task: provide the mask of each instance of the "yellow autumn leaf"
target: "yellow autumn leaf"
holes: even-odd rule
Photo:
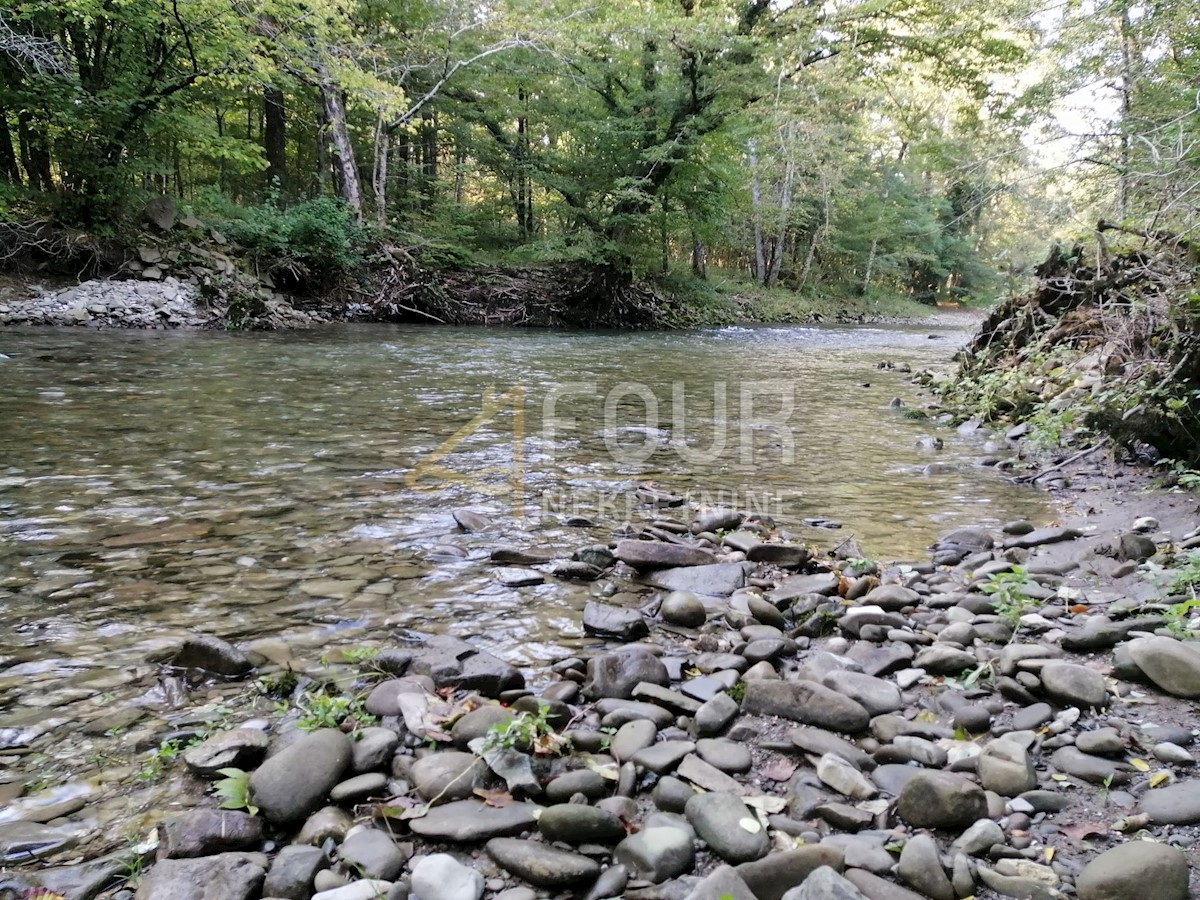
[[[1151,788],[1158,788],[1170,782],[1171,778],[1169,773],[1160,771],[1153,774],[1148,781]]]
[[[1145,760],[1138,758],[1134,758],[1130,760],[1130,765],[1131,765],[1140,772],[1147,772],[1150,770],[1150,766]]]

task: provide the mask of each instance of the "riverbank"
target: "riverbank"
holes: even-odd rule
[[[711,282],[625,283],[611,285],[611,299],[599,304],[585,296],[592,288],[555,266],[509,273],[499,270],[431,273],[387,263],[357,279],[349,280],[309,299],[248,279],[196,277],[185,271],[174,276],[161,266],[143,267],[153,278],[97,279],[76,284],[11,277],[0,280],[0,329],[28,326],[154,329],[199,328],[245,330],[288,330],[345,322],[370,322],[489,326],[607,328],[668,328],[750,324],[890,323],[939,324],[948,312],[902,298],[831,297],[776,288],[765,290],[739,275],[717,274]],[[948,314],[978,315],[954,310]]]
[[[97,809],[125,803],[118,769],[70,786],[37,790],[22,762],[35,759],[53,730],[5,735],[11,801],[0,830],[11,886],[42,886],[68,897],[198,898],[199,885],[219,886],[222,898],[419,896],[423,900],[535,897],[569,891],[580,897],[928,898],[1188,896],[1200,810],[1190,698],[1200,694],[1200,654],[1188,643],[1193,609],[1145,577],[1145,566],[1200,544],[1194,497],[1147,492],[1149,475],[1104,461],[1085,460],[1044,480],[1063,513],[1061,520],[956,529],[940,538],[928,559],[876,564],[851,545],[836,551],[797,545],[765,519],[728,510],[691,510],[670,493],[641,490],[632,526],[591,521],[573,546],[495,545],[485,565],[500,590],[519,592],[539,583],[591,581],[595,588],[582,614],[587,650],[542,670],[523,670],[456,638],[392,632],[296,654],[276,639],[230,645],[214,636],[191,638],[153,653],[144,674],[159,685],[133,715],[112,709],[83,729],[137,749],[141,778],[167,783],[158,805],[141,810],[132,842],[90,825]],[[486,545],[496,522],[479,510],[446,515],[446,553],[460,534]]]

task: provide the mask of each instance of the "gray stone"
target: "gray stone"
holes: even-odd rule
[[[868,900],[927,900],[927,898],[908,890],[873,873],[860,869],[847,870],[844,877],[858,888]]]
[[[746,565],[739,563],[717,563],[715,564],[659,570],[647,574],[644,578],[647,584],[669,591],[686,591],[700,596],[717,597],[727,597],[745,586],[747,574]]]
[[[388,833],[373,827],[351,832],[339,848],[338,853],[340,859],[363,877],[394,881],[402,869],[407,859]]]
[[[619,728],[611,740],[610,753],[618,762],[622,762],[633,757],[638,752],[652,746],[657,736],[658,728],[652,721],[645,719],[638,719],[626,723]]]
[[[661,775],[671,771],[686,757],[695,750],[695,744],[690,741],[664,741],[645,748],[634,754],[630,759],[632,763],[642,769]]]
[[[253,802],[271,823],[281,825],[296,823],[321,807],[333,786],[339,782],[351,763],[352,751],[348,737],[335,729],[323,729],[311,733],[268,758],[250,777],[250,791]]]
[[[738,863],[756,860],[766,855],[771,846],[767,832],[755,815],[737,795],[729,793],[708,793],[697,795],[689,800],[685,808],[685,815],[699,837],[707,843],[712,852],[727,862]]]
[[[1140,811],[1150,817],[1154,823],[1165,825],[1190,825],[1200,822],[1200,780],[1186,780],[1148,791],[1142,796]]]
[[[885,584],[874,588],[863,597],[862,602],[866,604],[877,605],[886,611],[897,612],[919,603],[920,595],[914,590],[895,584]]]
[[[545,808],[538,820],[538,829],[547,841],[573,843],[607,843],[618,840],[626,835],[625,827],[616,815],[606,810],[577,803],[564,803]]]
[[[486,844],[486,853],[503,869],[538,887],[555,888],[595,879],[600,873],[599,864],[586,856],[535,842],[514,838],[494,838]]]
[[[589,659],[587,665],[588,677],[581,690],[588,699],[614,698],[629,699],[637,685],[643,682],[665,686],[671,682],[665,666],[659,658],[645,649],[631,647]]]
[[[789,732],[789,739],[801,750],[818,756],[831,753],[841,757],[860,769],[872,764],[870,757],[856,745],[830,732],[818,728],[798,727]]]
[[[422,858],[412,870],[412,891],[423,900],[479,900],[484,892],[485,880],[482,874],[445,853],[436,853]]]
[[[364,773],[388,768],[399,744],[399,735],[389,728],[370,727],[361,730],[352,745],[352,770],[357,773]]]
[[[544,584],[545,576],[533,569],[518,567],[501,567],[493,570],[492,574],[496,581],[506,587],[515,588]]]
[[[1156,842],[1135,840],[1106,851],[1088,863],[1075,882],[1079,900],[1128,900],[1135,897],[1141,900],[1185,900],[1189,895],[1189,867],[1187,855],[1179,849]]]
[[[987,816],[987,799],[982,789],[962,776],[948,772],[920,770],[909,778],[900,791],[895,812],[911,826],[929,828],[962,829]]]
[[[472,796],[477,780],[486,770],[485,763],[473,754],[457,751],[444,751],[427,755],[412,764],[410,779],[418,793],[424,800],[440,803],[466,799]]]
[[[433,680],[436,687],[476,692],[486,697],[494,698],[507,691],[525,687],[524,677],[517,668],[493,655],[480,650],[468,642],[448,635],[427,635],[408,633],[400,650],[411,655],[406,674],[427,676]]]
[[[715,562],[713,554],[697,547],[659,541],[629,540],[618,541],[614,554],[616,558],[639,571],[708,565]]]
[[[899,689],[894,683],[862,673],[850,671],[828,672],[822,679],[824,685],[849,697],[864,707],[872,717],[896,711],[902,708],[903,702]]]
[[[1107,707],[1108,697],[1104,676],[1095,670],[1077,664],[1058,661],[1050,661],[1042,669],[1040,675],[1043,687],[1048,695],[1057,702],[1086,709]]]
[[[256,853],[231,852],[191,859],[173,859],[158,861],[140,880],[134,900],[251,900],[258,897],[264,879],[267,863],[264,855]]]
[[[324,852],[318,847],[297,844],[283,847],[272,862],[263,886],[263,896],[284,900],[308,900],[313,893],[313,882],[317,873],[329,867],[329,861]]]
[[[708,874],[683,900],[756,900],[755,896],[733,868],[727,865],[722,865]]]
[[[262,819],[243,812],[227,810],[192,809],[160,822],[157,827],[159,845],[157,855],[159,859],[188,858],[214,855],[222,852],[254,849],[262,840]]]
[[[1110,785],[1127,783],[1130,777],[1128,769],[1109,760],[1083,753],[1073,746],[1066,746],[1058,749],[1050,757],[1051,764],[1060,771],[1093,784],[1102,784],[1107,781]]]
[[[1013,797],[1037,787],[1036,774],[1031,757],[1025,749],[1014,742],[1000,739],[989,743],[976,760],[976,770],[983,787],[1005,797]]]
[[[350,805],[371,797],[382,797],[387,795],[388,776],[379,772],[368,772],[340,782],[332,788],[329,794],[329,799],[336,804]]]
[[[667,595],[660,607],[659,614],[666,622],[685,627],[694,628],[704,624],[707,617],[706,608],[696,595],[686,591],[673,591]]]
[[[941,864],[939,850],[933,838],[926,834],[919,834],[910,838],[902,850],[898,866],[898,873],[906,883],[933,900],[955,900],[954,889]]]
[[[261,730],[245,728],[216,733],[197,745],[186,750],[182,756],[189,769],[200,777],[216,778],[220,769],[232,767],[247,770],[254,768],[266,752],[269,742],[267,735]]]
[[[464,714],[454,724],[451,730],[451,736],[456,746],[462,750],[466,750],[470,742],[478,738],[485,737],[493,727],[503,728],[512,721],[515,712],[497,704],[489,703]]]
[[[479,800],[462,800],[435,807],[424,816],[409,821],[412,832],[425,838],[467,842],[487,840],[494,837],[511,835],[533,827],[541,807],[531,803],[513,803],[503,807],[489,806]]]
[[[994,821],[990,819],[980,819],[966,830],[953,843],[950,848],[952,852],[964,853],[970,856],[982,856],[994,845],[1004,843],[1005,839],[1003,829]]]
[[[329,806],[321,809],[309,816],[296,839],[300,843],[318,846],[331,839],[336,843],[341,843],[354,821],[348,812],[337,807]]]
[[[618,844],[614,851],[614,858],[637,878],[657,884],[691,871],[696,857],[692,839],[681,830],[671,827],[655,827],[628,836]]]
[[[844,854],[842,849],[824,843],[817,845],[804,846],[788,851],[771,853],[760,860],[744,863],[735,867],[736,872],[759,900],[781,900],[788,890],[802,883],[817,869],[826,866],[840,872],[844,866]]]
[[[625,866],[618,864],[614,864],[605,869],[586,893],[582,895],[582,900],[604,900],[608,898],[623,897],[629,880],[629,873]],[[536,900],[536,896],[531,896],[526,900]],[[495,900],[501,900],[499,894]]]
[[[241,678],[250,673],[253,667],[247,656],[227,642],[210,635],[195,635],[187,638],[170,660],[170,664],[179,668],[201,670],[210,674],[228,678]]]
[[[745,744],[723,739],[701,739],[695,745],[696,753],[701,759],[724,772],[731,773],[746,773],[752,768],[752,754]]]
[[[396,886],[391,882],[379,879],[363,879],[346,884],[320,891],[312,896],[312,900],[378,900],[382,897],[390,898],[392,889]],[[320,882],[322,877],[332,873],[322,872],[315,881]]]
[[[1102,755],[1116,755],[1123,754],[1127,749],[1117,729],[1109,727],[1104,727],[1095,730],[1081,733],[1076,738],[1076,747],[1084,753]]]
[[[565,773],[553,779],[546,786],[546,799],[552,803],[566,802],[576,794],[581,794],[590,800],[596,800],[610,793],[610,782],[606,781],[602,776],[590,769],[582,768]]]
[[[780,681],[748,681],[741,707],[743,712],[756,715],[777,716],[809,725],[852,734],[866,730],[870,719],[869,713],[858,703],[848,697],[822,685],[809,681],[784,682]]]
[[[914,659],[913,664],[916,668],[920,668],[933,675],[952,675],[977,666],[978,661],[973,653],[945,644],[939,644],[921,650]]]
[[[1182,642],[1168,637],[1151,637],[1132,641],[1128,645],[1128,651],[1133,661],[1149,680],[1166,692],[1176,696],[1194,699],[1200,697],[1200,651],[1195,644]]]
[[[1020,731],[1031,730],[1051,720],[1054,716],[1054,708],[1048,703],[1037,703],[1018,710],[1013,714],[1012,723],[1013,730]]]
[[[706,737],[719,734],[724,730],[737,714],[739,709],[738,703],[725,693],[719,693],[701,705],[693,718],[697,737]]]
[[[801,885],[788,891],[781,900],[866,900],[865,896],[849,881],[831,867],[821,867],[813,872]]]
[[[867,800],[879,793],[877,787],[865,776],[849,762],[837,754],[828,753],[819,758],[816,768],[818,778],[832,789],[843,795],[856,800]]]

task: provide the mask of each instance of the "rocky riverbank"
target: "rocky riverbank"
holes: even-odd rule
[[[154,658],[197,702],[222,697],[220,727],[142,719],[128,734],[173,781],[173,796],[138,820],[157,827],[131,845],[89,819],[87,782],[40,792],[21,779],[24,754],[49,736],[4,734],[7,808],[0,816],[0,851],[9,867],[0,888],[16,896],[158,900],[221,898],[524,900],[541,896],[827,900],[989,897],[1188,898],[1200,812],[1191,699],[1200,695],[1200,651],[1190,642],[1193,606],[1171,593],[1189,589],[1191,567],[1167,569],[1155,584],[1145,572],[1198,546],[1194,501],[1073,489],[1097,486],[1100,470],[1058,478],[1064,503],[1083,504],[1066,524],[957,529],[941,537],[929,559],[879,565],[851,546],[817,557],[763,520],[728,510],[688,511],[669,495],[644,490],[643,521],[612,530],[612,541],[564,554],[535,546],[495,547],[493,578],[511,591],[550,578],[594,581],[595,596],[582,615],[593,651],[526,673],[457,638],[396,632],[373,649],[332,647],[320,663],[294,673],[265,642],[244,650],[201,635]],[[487,517],[462,509],[453,516],[459,529],[487,533]],[[120,710],[99,723],[118,733]]]
[[[202,288],[197,282],[166,276],[159,280],[140,281],[99,279],[56,290],[28,288],[26,296],[0,296],[0,327],[31,326],[154,329],[247,327],[262,328],[302,328],[329,321],[330,317],[320,312],[309,312],[296,308],[281,294],[266,291],[255,297],[254,309],[235,309],[230,297],[215,291],[207,301]]]

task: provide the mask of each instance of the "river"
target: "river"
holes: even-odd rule
[[[10,746],[69,730],[43,766],[72,774],[82,753],[107,754],[101,737],[79,738],[72,724],[130,704],[159,709],[166,699],[147,659],[195,630],[285,653],[304,661],[335,647],[385,643],[388,627],[449,632],[475,641],[518,665],[543,665],[583,645],[579,612],[601,584],[556,582],[513,590],[496,583],[487,554],[497,546],[575,548],[611,539],[613,523],[646,514],[633,495],[643,483],[698,503],[731,503],[770,515],[780,528],[825,549],[852,536],[872,558],[917,558],[938,532],[955,525],[1047,516],[1044,498],[976,462],[992,448],[889,407],[898,394],[920,403],[905,375],[877,367],[884,360],[914,368],[945,363],[967,334],[958,327],[762,327],[631,334],[352,326],[278,334],[53,330],[0,333],[0,444],[0,731]],[[451,514],[464,507],[486,515],[485,531],[463,534]],[[938,452],[919,446],[927,434],[945,441]],[[831,520],[841,528],[812,527],[805,520]]]

